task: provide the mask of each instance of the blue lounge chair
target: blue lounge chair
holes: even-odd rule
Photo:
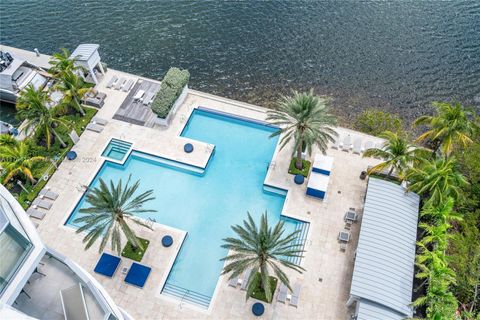
[[[151,268],[134,262],[131,267],[125,278],[125,282],[134,285],[138,287],[143,288],[148,277],[151,271]]]
[[[121,259],[118,257],[105,253],[103,253],[98,262],[94,270],[95,272],[103,275],[108,277],[112,277],[117,269],[119,264],[120,264]]]

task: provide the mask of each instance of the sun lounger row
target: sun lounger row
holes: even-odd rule
[[[151,268],[137,263],[133,262],[124,280],[127,283],[138,287],[143,288],[146,282],[151,271]],[[94,270],[95,272],[111,278],[113,277],[121,261],[119,257],[115,256],[105,253],[103,253],[98,262]]]
[[[357,137],[352,140],[352,135],[348,135],[342,138],[337,136],[337,138],[331,147],[335,149],[341,150],[347,152],[353,151],[354,154],[361,154],[367,150],[374,148],[380,148],[382,145],[382,143],[375,144],[375,143],[371,141],[367,141],[363,144],[362,137]]]
[[[39,208],[43,209],[48,210],[52,207],[53,201],[57,199],[59,195],[51,190],[47,187],[47,188],[43,189],[39,192],[38,197],[32,202],[31,207],[27,209],[26,213],[30,216],[37,219],[41,220],[45,217],[46,213],[42,211],[38,210]]]
[[[282,283],[280,285],[279,292],[277,296],[277,301],[282,303],[286,303],[287,298],[289,301],[289,305],[296,307],[298,307],[299,298],[301,290],[301,286],[300,283],[297,283],[293,286],[291,295],[288,294],[288,287]]]
[[[307,186],[306,194],[313,197],[324,199],[327,192],[329,181],[330,173],[333,167],[333,157],[326,156],[322,155],[316,155],[312,168],[312,172],[311,172]]]
[[[107,82],[106,88],[112,88],[116,90],[122,90],[120,91],[126,92],[130,90],[134,84],[134,80],[133,79],[129,79],[127,80],[123,77],[119,79],[117,76],[113,76],[108,83]]]
[[[94,117],[91,122],[86,127],[86,129],[91,131],[99,133],[103,131],[104,127],[108,122],[108,121],[102,118],[96,117]]]

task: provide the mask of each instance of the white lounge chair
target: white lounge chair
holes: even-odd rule
[[[46,189],[42,189],[39,193],[39,195],[52,200],[56,200],[57,199],[59,195],[56,193],[52,191]]]
[[[324,174],[313,172],[310,175],[307,186],[306,194],[310,196],[318,198],[323,200],[324,199],[326,195],[329,182],[329,176]]]
[[[125,78],[121,78],[121,79],[117,81],[114,88],[117,90],[120,90],[123,86],[125,84],[126,80]]]
[[[140,101],[144,95],[145,93],[145,91],[140,89],[140,91],[139,89],[133,98],[134,101]]]
[[[342,147],[341,147],[343,151],[348,152],[350,151],[352,144],[351,137],[350,135],[346,135],[343,141]]]
[[[312,167],[312,172],[320,173],[326,175],[330,175],[331,170],[332,170],[334,158],[332,157],[319,154],[316,154],[314,160]]]
[[[291,295],[290,303],[289,303],[291,306],[298,307],[299,296],[300,294],[301,289],[301,285],[298,283],[296,283],[293,288],[292,297]]]
[[[48,210],[51,208],[52,204],[51,202],[44,200],[38,197],[32,202],[32,204],[34,207],[35,209],[35,206],[38,207]]]
[[[98,117],[95,116],[94,118],[93,116],[92,123],[94,123],[104,126],[108,123],[108,121],[102,118]]]
[[[251,268],[250,270],[249,268],[245,273],[241,283],[241,290],[246,290],[247,288],[248,283],[250,276],[252,272]]]
[[[113,76],[106,86],[106,88],[112,88],[116,82],[117,82],[118,78],[117,76]]]
[[[36,208],[31,207],[27,209],[26,213],[30,216],[37,219],[42,220],[45,216],[46,215],[45,212],[38,211]]]
[[[89,123],[86,127],[86,129],[91,131],[99,133],[103,131],[104,127],[100,125],[93,123]]]
[[[353,153],[356,154],[361,154],[363,152],[362,147],[362,139],[359,137],[360,138],[356,138],[353,143]]]
[[[129,79],[123,86],[122,91],[126,92],[130,90],[134,82],[132,79]]]
[[[237,277],[239,276],[235,277],[229,280],[228,283],[229,286],[236,288],[236,285],[237,287],[239,281],[239,277]]]
[[[71,287],[60,291],[61,302],[65,318],[65,320],[89,320],[89,317],[87,309],[84,295],[82,287],[80,283],[79,283]]]
[[[364,145],[364,152],[370,149],[373,149],[375,146],[373,142],[371,141],[367,141]]]
[[[73,143],[75,144],[79,141],[79,137],[75,130],[72,130],[69,134],[69,136]]]
[[[333,139],[335,139],[331,147],[331,148],[336,149],[338,150],[339,148],[340,143],[341,139],[340,136],[338,136]]]
[[[282,283],[280,285],[279,292],[277,296],[277,301],[284,303],[286,302],[287,295],[288,291],[288,287]]]

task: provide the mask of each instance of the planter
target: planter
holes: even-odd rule
[[[160,118],[158,116],[155,120],[155,124],[162,126],[167,126],[170,124],[171,120],[180,106],[182,105],[185,100],[188,93],[188,85],[186,85],[183,89],[180,95],[175,102],[173,106],[170,110],[166,118]]]
[[[360,175],[360,179],[363,180],[365,180],[367,176],[367,172],[366,171],[362,171]]]

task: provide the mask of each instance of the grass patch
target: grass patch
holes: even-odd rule
[[[265,292],[261,286],[261,273],[257,272],[254,277],[253,281],[254,285],[254,289],[250,297],[269,303],[273,300],[268,301],[266,298]],[[272,276],[269,276],[272,300],[277,286],[278,279]]]
[[[29,191],[27,192],[21,189],[15,191],[14,181],[5,185],[18,200],[21,206],[26,210],[46,184],[56,169],[51,163],[52,159],[58,166],[63,159],[66,153],[73,147],[73,143],[68,135],[74,128],[78,135],[82,134],[88,124],[97,112],[97,109],[84,106],[85,116],[78,114],[69,114],[58,117],[71,125],[66,127],[62,126],[55,128],[57,132],[65,143],[67,144],[67,148],[62,148],[58,140],[54,142],[49,150],[41,144],[44,137],[42,131],[37,131],[31,139],[27,139],[31,147],[31,151],[32,155],[39,155],[45,157],[50,160],[43,163],[36,164],[32,171],[33,175],[37,182],[34,186],[28,181],[23,181],[24,187]],[[18,180],[18,177],[12,181]]]
[[[144,249],[138,248],[137,247],[134,251],[132,244],[128,241],[124,248],[122,252],[122,256],[136,261],[139,262],[141,261],[148,247],[150,241],[146,239],[140,238],[138,236],[138,239],[142,245]]]
[[[296,175],[299,174],[304,175],[302,176],[307,177],[310,170],[311,164],[311,162],[307,160],[302,160],[303,168],[302,170],[297,169],[295,165],[296,161],[296,158],[292,158],[289,168],[288,173]]]

